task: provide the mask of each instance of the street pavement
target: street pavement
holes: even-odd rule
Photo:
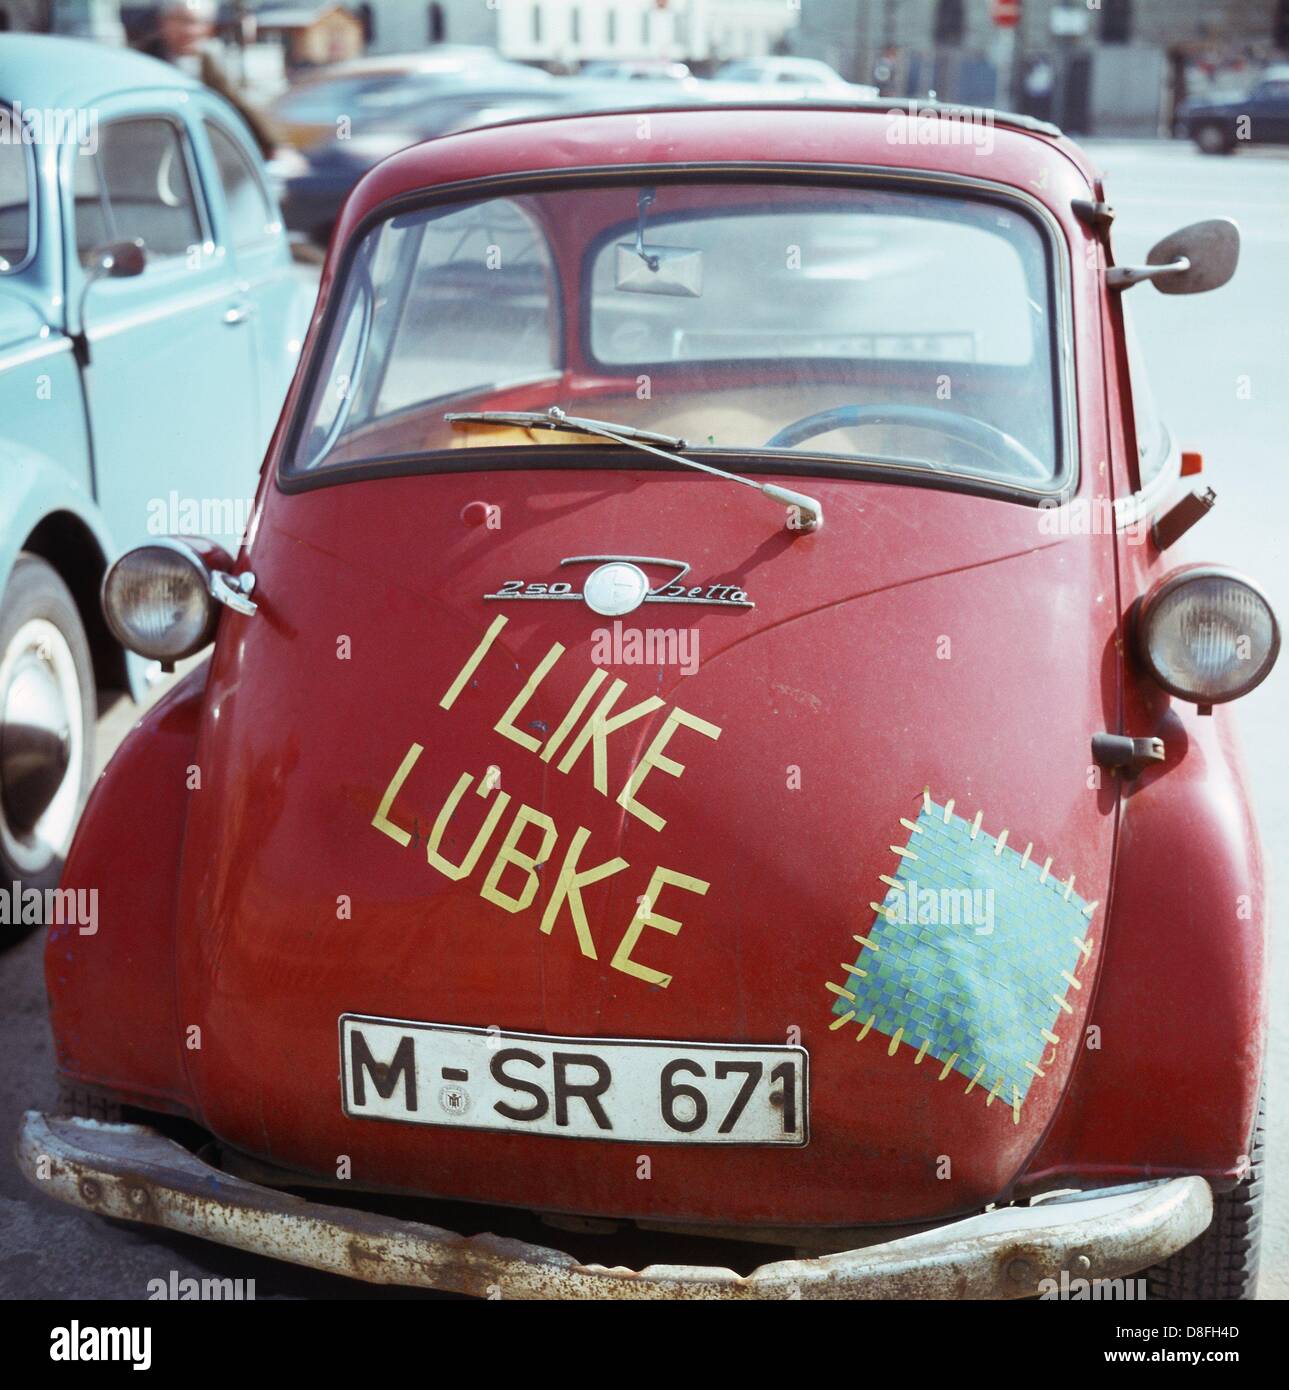
[[[1181,143],[1106,141],[1087,144],[1108,177],[1108,197],[1118,214],[1113,233],[1119,262],[1140,261],[1154,241],[1188,221],[1231,215],[1242,225],[1241,267],[1231,285],[1208,296],[1169,298],[1144,285],[1131,290],[1131,302],[1158,403],[1181,447],[1204,454],[1204,481],[1218,492],[1219,504],[1193,535],[1205,558],[1242,568],[1265,586],[1281,614],[1289,614],[1289,547],[1283,538],[1289,507],[1289,204],[1289,152],[1246,151],[1227,159],[1202,157]],[[257,1297],[382,1297],[385,1291],[141,1228],[110,1224],[44,1199],[30,1189],[9,1161],[0,1159],[0,1297],[145,1298],[149,1279],[169,1276],[255,1279]],[[52,1104],[52,1048],[45,1019],[40,940],[34,936],[0,954],[0,1104],[0,1134],[12,1135],[22,1109]],[[1270,1159],[1261,1298],[1289,1297],[1289,1184],[1283,1181],[1289,1150],[1289,1024],[1284,1011],[1289,974],[1280,912],[1273,920],[1269,1085]],[[1265,686],[1240,702],[1239,712],[1271,879],[1273,905],[1283,903],[1289,874],[1289,785],[1285,719],[1288,656]],[[122,700],[100,722],[100,761],[104,760],[141,713]]]

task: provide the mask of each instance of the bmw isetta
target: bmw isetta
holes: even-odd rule
[[[25,1170],[61,1200],[369,1280],[513,1297],[1023,1297],[1072,1279],[1143,1275],[1162,1296],[1246,1297],[1256,1274],[1265,911],[1258,843],[1225,705],[1264,679],[1279,649],[1277,620],[1254,582],[1173,548],[1211,501],[1151,413],[1125,331],[1122,298],[1141,280],[1173,294],[1219,287],[1236,269],[1235,226],[1202,222],[1159,243],[1144,266],[1114,266],[1102,184],[1083,154],[1053,128],[1013,116],[873,104],[620,113],[521,122],[429,141],[367,175],[342,213],[303,358],[267,459],[242,553],[177,540],[128,552],[104,580],[105,613],[123,643],[166,664],[215,645],[126,740],[90,799],[63,885],[100,889],[99,932],[53,927],[46,959],[63,1113],[28,1113],[18,1143]],[[780,1246],[770,1261],[624,1267],[613,1252],[636,1229]],[[364,1192],[473,1204],[466,1231],[353,1209]],[[569,1250],[494,1234],[503,1206],[564,1229]],[[298,1196],[298,1188],[346,1190],[343,1205]]]

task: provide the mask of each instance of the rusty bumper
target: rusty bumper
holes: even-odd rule
[[[149,1224],[263,1255],[374,1283],[424,1287],[479,1296],[531,1299],[1011,1298],[1035,1295],[1046,1278],[1124,1278],[1178,1251],[1205,1230],[1212,1216],[1211,1192],[1203,1178],[1187,1177],[993,1210],[900,1240],[832,1255],[764,1264],[746,1277],[720,1267],[654,1265],[641,1270],[585,1264],[560,1251],[487,1234],[467,1237],[436,1227],[323,1205],[239,1179],[212,1167],[149,1127],[52,1116],[29,1110],[20,1125],[16,1151],[23,1174],[48,1195],[106,1216]]]

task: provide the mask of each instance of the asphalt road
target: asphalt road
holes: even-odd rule
[[[1202,158],[1183,145],[1104,142],[1090,145],[1108,175],[1119,260],[1141,259],[1153,241],[1186,222],[1220,214],[1237,218],[1245,235],[1241,267],[1232,285],[1208,297],[1165,297],[1142,285],[1130,293],[1160,408],[1183,447],[1204,453],[1206,482],[1219,493],[1219,504],[1197,532],[1208,558],[1240,567],[1264,583],[1281,613],[1289,613],[1289,547],[1282,538],[1289,507],[1289,473],[1284,460],[1289,420],[1289,153],[1246,152],[1229,159]],[[253,1278],[257,1297],[383,1297],[384,1291],[140,1228],[111,1225],[42,1198],[0,1156],[0,1297],[144,1298],[149,1280],[167,1276]],[[45,1020],[40,940],[33,938],[0,955],[0,1134],[11,1135],[22,1109],[52,1104],[51,1044]],[[1266,685],[1240,703],[1240,714],[1272,881],[1273,902],[1283,901],[1289,870],[1289,734],[1283,719],[1289,683],[1289,657]],[[1289,1025],[1285,1015],[1289,966],[1281,932],[1274,930],[1270,1054],[1270,1171],[1261,1297],[1289,1297],[1289,1185],[1283,1181],[1289,1149]],[[100,721],[100,756],[104,759],[140,713],[122,702]]]

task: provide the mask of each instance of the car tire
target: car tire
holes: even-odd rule
[[[1249,1174],[1228,1192],[1214,1193],[1213,1219],[1207,1230],[1197,1239],[1163,1263],[1145,1271],[1150,1299],[1228,1301],[1250,1300],[1255,1298],[1259,1263],[1264,1184],[1265,1084],[1259,1102],[1249,1155]]]
[[[1231,153],[1234,147],[1234,142],[1226,126],[1219,122],[1210,122],[1201,123],[1195,130],[1195,143],[1203,153],[1215,155],[1226,155]]]
[[[23,552],[17,559],[0,600],[0,883],[19,882],[24,888],[47,889],[56,885],[92,776],[96,706],[93,667],[88,641],[72,594],[55,570],[40,557]]]

